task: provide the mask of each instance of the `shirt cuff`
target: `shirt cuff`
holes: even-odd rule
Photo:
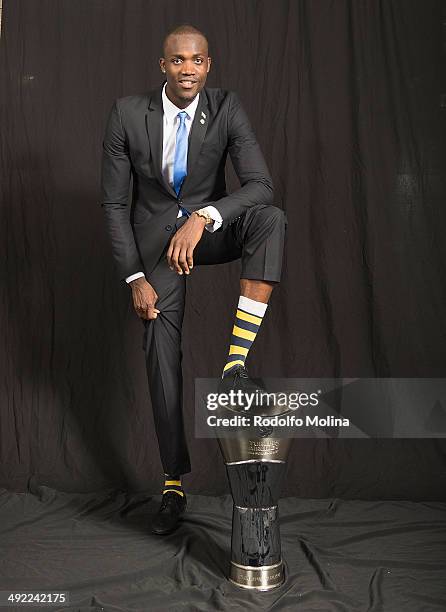
[[[223,220],[218,210],[214,206],[210,205],[203,208],[210,216],[214,220],[214,224],[207,225],[205,226],[206,230],[212,233],[216,231],[222,226]]]
[[[127,284],[134,280],[141,277],[143,277],[146,275],[142,272],[138,272],[125,278]]]

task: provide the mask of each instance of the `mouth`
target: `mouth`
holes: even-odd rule
[[[194,87],[196,85],[197,81],[193,80],[184,79],[180,81],[179,80],[179,84],[182,88],[186,89],[190,89]]]

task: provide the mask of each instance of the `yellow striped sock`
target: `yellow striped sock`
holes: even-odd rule
[[[240,365],[244,366],[249,351],[255,339],[263,319],[267,305],[241,296],[239,302],[235,317],[230,344],[228,358],[223,370],[223,376],[229,374],[236,366]]]
[[[181,496],[185,496],[182,488],[181,477],[179,476],[172,476],[168,474],[165,474],[165,479],[163,491],[163,494],[170,491],[178,494]]]

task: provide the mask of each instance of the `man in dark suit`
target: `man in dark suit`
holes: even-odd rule
[[[221,89],[204,87],[211,64],[206,37],[194,27],[186,25],[174,29],[165,39],[160,67],[167,80],[162,86],[146,95],[130,96],[116,100],[110,114],[103,143],[102,178],[102,203],[119,278],[130,285],[135,310],[145,326],[143,341],[156,430],[165,477],[161,506],[151,525],[154,533],[165,534],[175,529],[186,506],[186,498],[180,476],[191,470],[184,432],[182,406],[181,336],[185,296],[185,279],[196,265],[223,263],[241,258],[240,296],[227,360],[222,377],[234,385],[247,378],[245,360],[264,316],[272,289],[280,279],[286,219],[282,211],[273,205],[273,185],[265,161],[237,94]],[[225,164],[228,152],[241,185],[239,189],[230,194],[226,193]],[[129,199],[131,179],[134,187]]]

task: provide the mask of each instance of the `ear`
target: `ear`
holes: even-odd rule
[[[211,65],[212,59],[211,61],[211,57],[208,57],[207,59],[208,65],[207,69],[207,73],[209,73]]]
[[[164,58],[160,58],[159,61],[160,68],[163,73],[167,72],[166,71],[165,66],[165,62]]]

